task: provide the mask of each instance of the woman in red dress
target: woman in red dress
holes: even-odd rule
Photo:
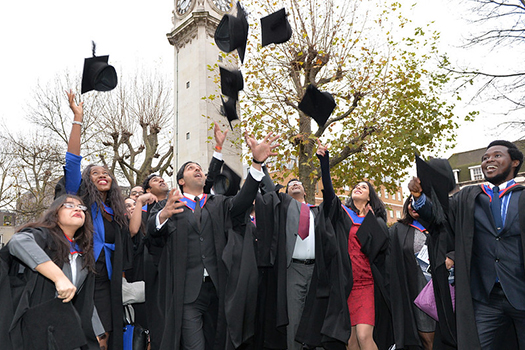
[[[371,210],[379,220],[386,221],[386,211],[384,205],[377,195],[373,186],[367,181],[363,181],[356,184],[352,190],[351,195],[346,202],[344,208],[353,223],[349,233],[348,242],[348,250],[352,265],[353,285],[348,301],[352,332],[348,344],[348,350],[361,349],[361,350],[378,349],[373,337],[373,333],[375,322],[374,289],[374,280],[369,259],[361,250],[361,244],[356,234],[366,214]]]
[[[367,213],[372,210],[381,226],[384,226],[385,237],[387,234],[385,206],[379,198],[373,186],[367,181],[363,181],[355,185],[345,205],[341,205],[348,215],[352,222],[348,238],[348,250],[353,278],[353,285],[347,301],[351,325],[351,334],[346,347],[351,350],[379,349],[373,337],[375,321],[374,279],[370,262],[368,256],[361,251],[361,244],[356,234]],[[317,154],[321,162],[321,168],[324,192],[327,198],[336,197],[332,185],[329,170],[329,156],[327,147],[317,140],[318,146]],[[384,333],[385,345],[389,347],[388,334]],[[324,202],[332,201],[326,198]]]

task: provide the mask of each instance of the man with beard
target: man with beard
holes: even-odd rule
[[[457,344],[458,349],[504,349],[517,348],[516,341],[521,349],[525,349],[525,281],[524,250],[525,236],[525,202],[524,187],[515,183],[514,179],[523,163],[523,155],[513,143],[506,141],[498,140],[490,143],[481,159],[481,168],[488,185],[470,186],[464,188],[450,199],[450,207],[447,214],[450,225],[455,236],[455,265]],[[413,178],[408,185],[415,200],[413,206],[422,218],[429,222],[433,219],[431,202],[422,192],[421,181],[417,178]],[[514,330],[513,323],[518,337],[500,336],[505,332]]]

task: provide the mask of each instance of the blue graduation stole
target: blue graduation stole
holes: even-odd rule
[[[364,216],[360,216],[351,209],[342,204],[341,205],[348,215],[354,225],[361,225],[365,217]]]
[[[81,254],[82,254],[82,250],[81,250],[76,242],[72,240],[66,235],[64,233],[64,237],[68,240],[69,244],[70,254],[72,255],[76,253]]]
[[[194,211],[196,206],[196,202],[193,200],[186,197],[184,197],[179,200],[184,203],[185,203],[186,206],[193,211]],[[202,198],[200,200],[199,204],[201,208],[204,206],[207,201],[208,197],[208,194],[204,194]]]
[[[145,212],[147,212],[147,208],[149,206],[146,204],[142,207],[142,211]]]
[[[96,202],[91,205],[91,212],[93,216],[93,222],[94,230],[93,234],[94,246],[95,261],[97,261],[103,248],[104,249],[105,255],[105,264],[108,272],[108,276],[111,281],[112,274],[112,269],[111,258],[115,249],[115,244],[107,243],[105,241],[105,231],[102,213]],[[114,215],[113,210],[109,207],[103,204],[104,211],[108,214],[112,216]]]
[[[410,226],[411,226],[417,229],[422,232],[427,231],[426,228],[422,227],[424,226],[416,220],[414,220]]]

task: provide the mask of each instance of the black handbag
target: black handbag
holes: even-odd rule
[[[124,305],[124,329],[123,350],[146,350],[147,346],[149,342],[149,331],[144,329],[138,324],[134,323],[134,310],[132,305]]]

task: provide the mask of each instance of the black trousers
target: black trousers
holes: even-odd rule
[[[481,348],[485,350],[496,350],[503,349],[501,342],[510,341],[502,338],[501,333],[507,329],[515,328],[515,332],[517,336],[517,342],[519,345],[519,349],[525,349],[525,311],[521,311],[514,308],[508,301],[500,284],[496,283],[491,293],[487,304],[473,299],[475,316]]]
[[[201,289],[197,298],[194,302],[188,304],[184,304],[183,309],[181,341],[183,350],[204,350],[213,349],[215,338],[218,310],[218,299],[216,290],[210,278],[208,276],[202,284]]]

